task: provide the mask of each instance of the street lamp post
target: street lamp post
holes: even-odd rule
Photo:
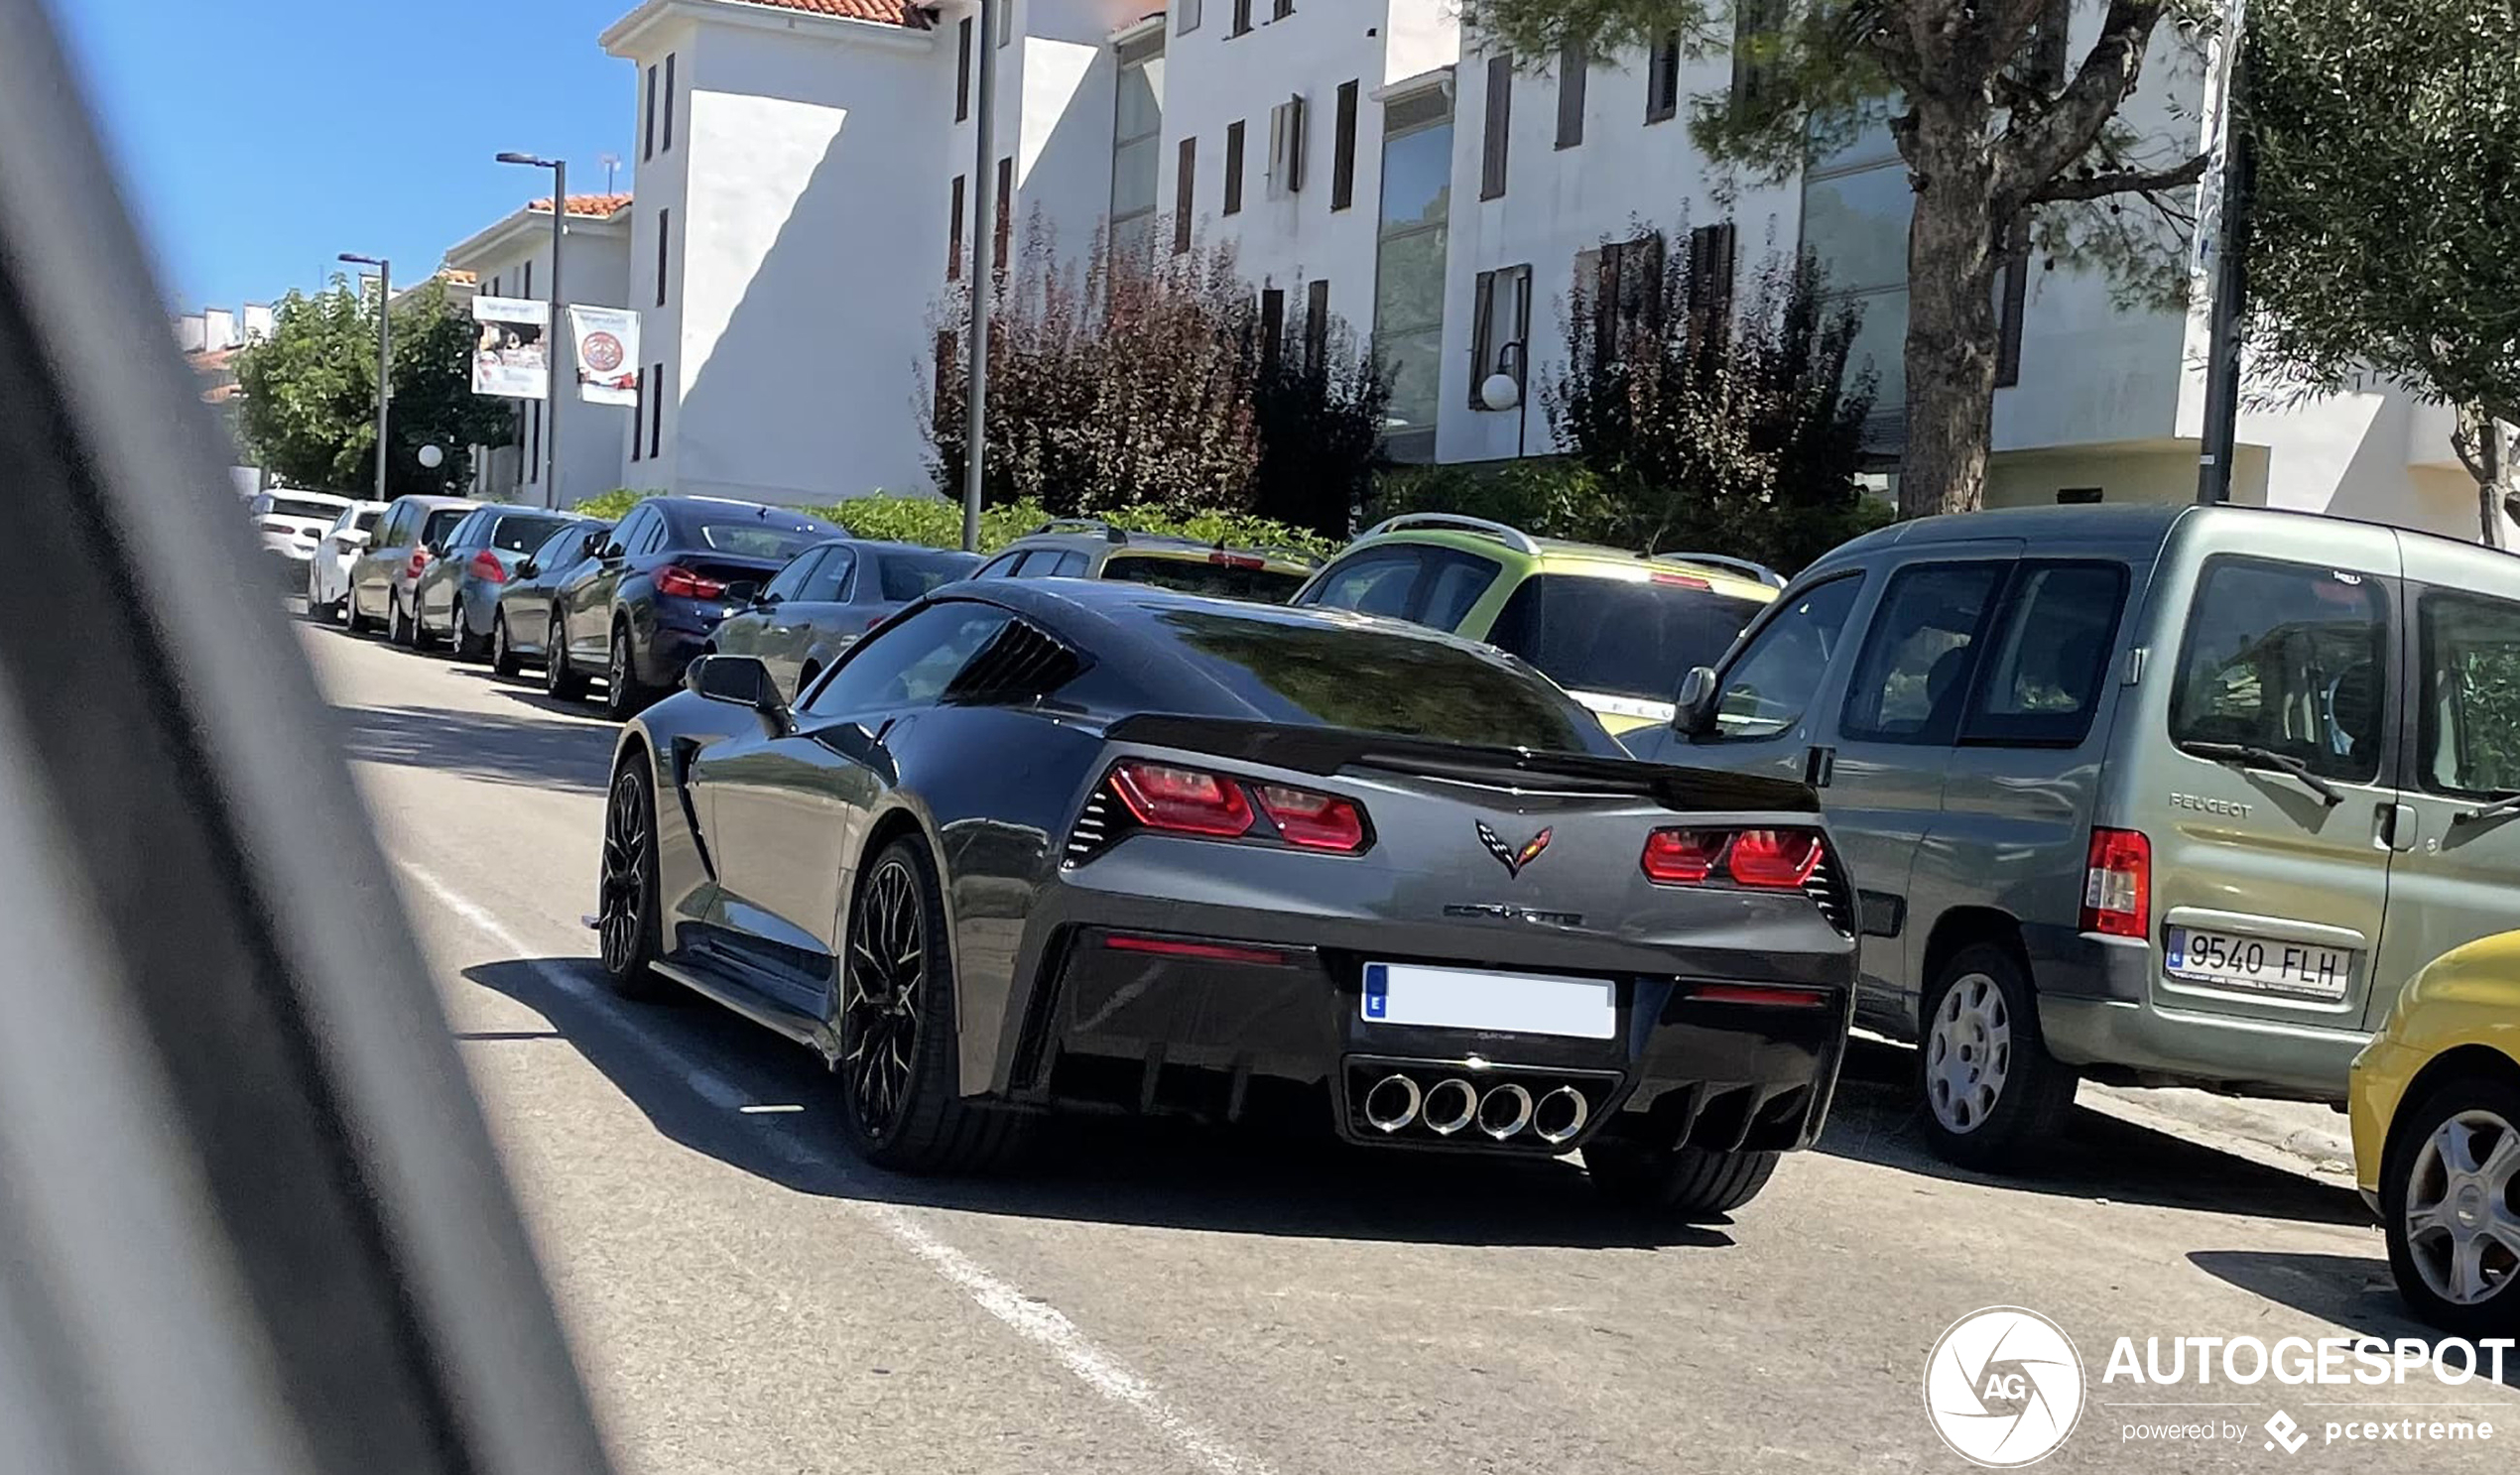
[[[563,248],[567,199],[566,162],[518,152],[503,152],[496,156],[499,163],[551,170],[553,177],[552,258],[548,281],[550,319],[546,334],[547,380],[545,490],[546,506],[560,507],[560,407],[563,397],[563,359],[567,351],[566,306],[563,290]]]
[[[1012,18],[1000,15],[998,0],[981,0],[978,10],[975,44],[978,55],[977,101],[974,120],[976,140],[975,202],[969,275],[971,309],[968,343],[969,370],[966,396],[962,546],[965,552],[977,552],[985,470],[990,311],[994,299],[994,260],[989,254],[994,228],[994,213],[1012,208],[1007,200],[994,200],[992,159],[994,148],[997,24]]]
[[[342,252],[337,259],[343,263],[375,266],[379,275],[378,322],[378,376],[376,418],[376,499],[381,502],[390,500],[387,490],[387,467],[390,386],[390,319],[391,268],[389,259]]]

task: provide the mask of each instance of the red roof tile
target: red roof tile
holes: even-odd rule
[[[921,6],[909,0],[744,0],[748,3],[831,17],[887,24],[922,30],[929,29],[929,21]]]
[[[629,191],[607,194],[571,194],[567,200],[567,211],[572,216],[606,217],[630,205],[634,197]],[[528,210],[540,213],[549,213],[553,207],[551,197],[546,196],[529,201]]]

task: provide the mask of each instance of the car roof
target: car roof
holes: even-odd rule
[[[1529,550],[1516,547],[1495,534],[1469,528],[1432,526],[1403,528],[1366,535],[1341,553],[1360,548],[1408,545],[1441,547],[1471,553],[1532,572],[1594,576],[1631,577],[1636,569],[1678,573],[1705,580],[1716,593],[1763,602],[1775,598],[1777,589],[1721,564],[1693,562],[1682,556],[1653,556],[1605,545],[1524,535],[1533,547]]]
[[[784,524],[798,530],[837,530],[827,520],[801,508],[705,496],[661,496],[643,500],[638,506],[655,508],[672,521],[712,516],[723,518],[748,514],[762,522],[774,525]]]
[[[2256,528],[2277,539],[2307,518],[2330,524],[2366,527],[2470,552],[2479,546],[2463,540],[2397,525],[2301,509],[2168,503],[1999,508],[1930,517],[1891,525],[1864,535],[1834,550],[1828,559],[1890,548],[1959,543],[1994,538],[2019,539],[2043,552],[2079,543],[2164,543],[2177,526],[2192,519]]]
[[[839,546],[880,554],[895,553],[966,557],[977,561],[983,554],[897,540],[874,540],[845,536],[820,541],[805,552]]]
[[[407,502],[433,511],[450,508],[470,508],[482,505],[473,499],[440,494],[411,494],[394,499],[400,502]]]
[[[1504,659],[1490,646],[1415,623],[1315,606],[1299,607],[1190,593],[1132,581],[1069,578],[989,579],[939,588],[931,599],[978,598],[1048,622],[1119,632],[1126,637],[1172,642],[1158,633],[1163,615],[1184,609],[1222,612],[1251,622],[1337,629],[1369,628],[1398,637],[1456,648],[1490,660]]]
[[[1221,552],[1259,557],[1279,570],[1309,572],[1323,564],[1321,559],[1304,550],[1231,542],[1206,542],[1181,535],[1122,531],[1117,539],[1110,532],[1071,527],[1047,527],[1014,540],[991,553],[992,558],[1014,551],[1047,548],[1071,549],[1089,553],[1188,555]]]

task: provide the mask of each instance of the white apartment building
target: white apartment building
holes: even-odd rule
[[[472,495],[487,500],[565,507],[641,480],[624,480],[632,412],[625,407],[588,404],[571,393],[564,361],[563,401],[556,415],[545,400],[516,400],[515,435],[506,446],[474,446]],[[564,219],[562,292],[567,303],[610,307],[637,306],[630,302],[632,198],[631,194],[570,194]],[[554,243],[551,199],[535,200],[448,250],[445,259],[449,272],[471,275],[473,294],[550,302]],[[560,487],[546,485],[549,435],[560,441]],[[559,353],[566,323],[556,323],[547,341]]]
[[[1665,49],[1583,66],[1517,64],[1464,35],[1451,0],[1001,0],[994,179],[1012,190],[1011,214],[985,227],[973,217],[976,0],[647,0],[602,39],[638,68],[641,172],[632,247],[656,382],[630,483],[793,502],[929,487],[918,384],[933,361],[941,305],[969,281],[971,242],[1009,263],[1036,249],[1079,261],[1098,232],[1163,251],[1230,241],[1268,318],[1294,326],[1335,317],[1374,341],[1395,379],[1389,449],[1397,459],[1478,462],[1553,450],[1539,392],[1563,364],[1570,287],[1682,250],[1747,284],[1769,253],[1813,249],[1867,313],[1861,344],[1881,379],[1874,439],[1891,466],[1900,442],[1908,186],[1885,130],[1875,129],[1782,183],[1722,179],[1687,137],[1691,100],[1733,84],[1729,60]],[[2005,374],[1997,399],[1990,504],[2192,498],[2203,418],[2204,314],[2121,308],[2096,274],[2026,255],[2004,285]],[[2242,415],[2234,494],[2242,502],[2348,513],[2473,538],[2475,496],[2448,447],[2448,417],[2380,387]],[[2196,147],[2213,124],[2203,60],[2165,26],[2129,120],[2173,150]],[[2098,0],[2077,0],[2067,55],[2079,58],[2098,26]],[[1480,387],[1501,369],[1525,386],[1492,408]]]

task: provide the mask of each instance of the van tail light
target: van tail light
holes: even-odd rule
[[[1364,813],[1351,799],[1288,786],[1253,782],[1172,765],[1132,759],[1116,764],[1109,781],[1110,790],[1139,825],[1154,831],[1201,838],[1275,840],[1299,849],[1347,854],[1363,851],[1369,839]]]
[[[2149,936],[2150,853],[2148,837],[2136,831],[2095,827],[2091,834],[2079,930],[2107,935],[2142,938]]]
[[[1207,561],[1213,565],[1239,569],[1263,569],[1266,565],[1266,558],[1256,555],[1220,551],[1209,553]]]
[[[1713,586],[1708,580],[1696,576],[1657,571],[1650,574],[1650,579],[1654,584],[1694,589],[1710,592]]]
[[[1660,885],[1691,886],[1727,883],[1747,889],[1790,890],[1802,888],[1819,871],[1827,854],[1822,835],[1817,830],[1768,828],[1739,830],[1669,828],[1652,831],[1647,838],[1640,865],[1649,879]]]
[[[658,570],[653,578],[654,586],[659,593],[671,596],[700,599],[716,599],[723,596],[726,585],[721,581],[706,577],[691,569],[675,564],[668,564]]]
[[[507,568],[492,551],[484,550],[475,554],[468,562],[468,571],[476,577],[493,584],[505,584],[509,576]]]

